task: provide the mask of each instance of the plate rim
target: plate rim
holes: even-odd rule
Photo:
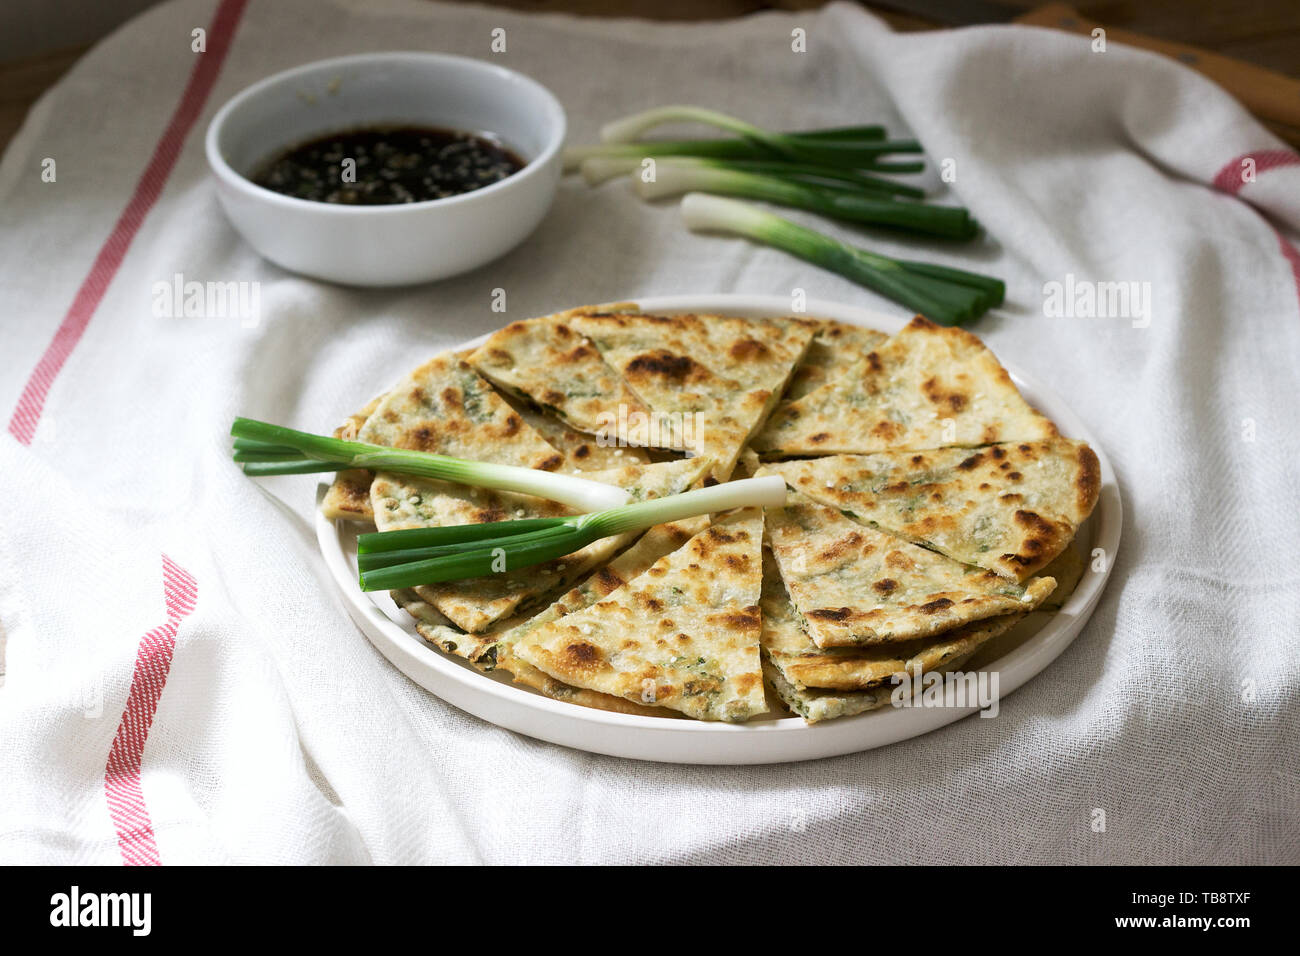
[[[410,680],[449,703],[487,721],[536,738],[596,753],[666,762],[720,764],[788,762],[867,750],[930,732],[976,712],[976,708],[886,708],[811,725],[798,716],[769,718],[740,723],[668,719],[603,711],[555,700],[525,687],[491,679],[464,663],[451,660],[391,617],[370,593],[359,590],[351,561],[342,544],[347,522],[328,520],[316,506],[314,513],[318,543],[336,589],[341,593],[350,616],[374,646]],[[1051,407],[1046,413],[1068,436],[1086,441],[1098,455],[1102,487],[1095,512],[1092,547],[1106,550],[1105,568],[1085,575],[1063,606],[1028,639],[984,669],[999,665],[999,702],[1037,675],[1069,646],[1093,613],[1113,571],[1122,529],[1122,504],[1115,472],[1094,434],[1062,399],[1032,376],[1002,362],[1016,384],[1036,408]],[[646,312],[708,312],[759,317],[796,316],[842,320],[893,334],[911,319],[823,299],[807,299],[803,311],[792,311],[790,297],[733,293],[636,297],[628,300]],[[632,733],[649,738],[672,736],[691,746],[710,740],[723,744],[708,751],[662,755],[652,739],[620,746],[605,739],[579,742],[552,727],[518,726],[519,721],[484,715],[469,699],[476,695],[517,713],[521,707],[542,717],[595,730]],[[446,686],[435,689],[408,669],[410,663],[422,664],[465,692],[451,694]],[[481,344],[491,332],[448,348],[458,351]],[[764,753],[773,740],[783,744],[798,740],[799,746]],[[759,744],[735,753],[725,752],[744,739]],[[317,504],[328,482],[317,484]]]

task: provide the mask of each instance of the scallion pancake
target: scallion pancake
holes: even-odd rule
[[[370,508],[369,488],[373,473],[365,469],[349,469],[336,473],[334,480],[319,505],[325,516],[332,520],[341,520],[373,522],[373,514]],[[383,399],[382,395],[372,399],[369,403],[334,430],[333,437],[345,440],[356,440],[361,428]]]
[[[720,316],[613,314],[582,314],[571,319],[572,327],[592,341],[608,364],[617,370],[653,414],[641,434],[636,434],[635,421],[626,414],[604,424],[625,442],[682,449],[714,459],[714,480],[727,481],[744,446],[763,425],[811,342],[816,326],[808,321],[759,321]]]
[[[822,320],[803,359],[796,369],[782,396],[782,403],[794,401],[824,385],[841,377],[889,339],[885,333],[861,326],[830,320]]]
[[[790,600],[771,554],[765,552],[762,602],[762,647],[768,658],[790,684],[799,690],[808,687],[845,690],[863,690],[889,680],[892,675],[919,668],[925,671],[936,670],[955,659],[967,657],[987,641],[1011,628],[1023,615],[1011,614],[959,627],[936,636],[909,642],[870,645],[859,648],[820,648],[808,637]]]
[[[852,691],[796,687],[787,680],[781,671],[765,653],[762,672],[781,700],[796,714],[804,718],[807,723],[813,724],[832,719],[851,716],[883,708],[891,704],[895,693],[900,688],[890,683],[877,685],[864,690]],[[967,656],[952,659],[937,670],[942,673],[956,670],[966,662]],[[918,690],[913,682],[912,691]]]
[[[875,451],[920,449],[1053,439],[1059,436],[1054,425],[1025,402],[1005,369],[976,336],[956,327],[941,327],[919,316],[843,376],[782,407],[750,445],[766,457],[870,453]]]
[[[554,699],[615,712],[661,717],[676,716],[674,712],[633,702],[624,698],[573,686],[557,680],[511,653],[515,642],[543,625],[598,602],[647,570],[659,559],[680,547],[695,534],[709,525],[708,516],[652,527],[634,544],[608,564],[596,570],[583,582],[566,593],[539,614],[505,629],[499,635],[492,656],[496,666],[510,672],[516,682],[534,689]]]
[[[766,709],[759,659],[762,513],[757,509],[747,509],[724,516],[605,599],[532,630],[513,644],[511,655],[570,685],[680,711],[698,719],[742,721]]]
[[[564,470],[566,458],[543,438],[457,354],[444,351],[410,373],[391,390],[361,410],[335,432],[337,437],[373,444],[550,471]],[[367,507],[371,472],[354,469],[339,473],[321,505],[327,517],[374,521],[374,513]]]
[[[1050,594],[1056,582],[1049,578],[1035,578],[1023,585],[990,571],[971,567],[859,523],[792,491],[784,508],[767,508],[766,533],[788,593],[801,618],[802,627],[819,649],[902,642],[931,637],[972,622],[1032,610]]]
[[[650,461],[644,449],[616,447],[601,443],[596,437],[576,431],[557,418],[523,400],[493,392],[493,399],[507,403],[525,424],[522,434],[538,436],[565,458],[557,471],[574,472],[605,470]],[[373,473],[367,470],[353,469],[338,472],[321,504],[322,512],[331,519],[373,522],[369,491]],[[335,437],[383,444],[390,433],[367,430],[362,436],[364,425],[386,396],[379,396],[334,431]],[[443,387],[457,387],[457,381],[463,379],[462,369],[443,355],[432,365],[421,366],[425,372],[416,388],[438,387],[441,376]],[[480,460],[495,461],[490,450],[493,440],[488,437],[478,441]],[[499,415],[495,414],[486,424],[489,429],[496,425]],[[475,381],[472,391],[482,395],[482,387]],[[478,425],[471,422],[466,430],[473,431]],[[412,387],[409,379],[398,387]],[[454,414],[456,409],[439,409]],[[455,357],[464,359],[464,352]]]
[[[1044,441],[998,444],[979,449],[958,448],[838,456],[776,463],[766,466],[808,497],[867,524],[898,535],[964,563],[989,569],[1019,581],[1041,570],[1066,548],[1095,506],[1101,484],[1098,458],[1085,443],[1062,439]]]
[[[572,428],[592,435],[600,433],[606,415],[617,417],[621,407],[625,414],[648,414],[648,410],[628,387],[618,373],[607,365],[597,350],[574,327],[571,321],[586,310],[576,309],[554,315],[513,322],[497,332],[469,356],[469,361],[498,387],[557,415]],[[613,312],[623,307],[589,307]]]

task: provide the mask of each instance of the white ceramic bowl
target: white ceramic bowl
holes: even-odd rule
[[[219,199],[234,226],[259,253],[286,269],[328,281],[365,286],[405,285],[445,278],[482,265],[512,249],[536,227],[551,205],[560,174],[566,119],[562,106],[546,88],[521,74],[487,62],[459,56],[412,52],[392,52],[357,55],[319,61],[271,76],[240,92],[219,110],[206,132],[206,155],[217,182]],[[476,191],[438,200],[388,206],[343,206],[288,197],[252,184],[249,178],[263,163],[288,148],[330,132],[384,123],[426,125],[493,134],[527,162],[524,168],[506,179]]]

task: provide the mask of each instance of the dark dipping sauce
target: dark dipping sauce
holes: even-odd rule
[[[503,180],[523,168],[524,162],[513,152],[487,137],[451,129],[398,125],[362,128],[330,134],[292,148],[267,163],[252,181],[258,185],[284,195],[305,200],[345,205],[388,205],[435,200],[470,192]]]

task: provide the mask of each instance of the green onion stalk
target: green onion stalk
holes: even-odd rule
[[[960,325],[973,320],[1004,301],[1005,285],[1000,279],[928,263],[894,259],[852,246],[768,212],[750,204],[692,192],[682,202],[683,216],[690,230],[734,234],[778,248],[804,260],[841,275],[944,325]]]
[[[634,177],[634,187],[642,198],[649,200],[678,196],[688,192],[700,192],[757,199],[814,212],[831,218],[886,227],[949,239],[968,240],[978,234],[978,225],[965,208],[899,201],[878,196],[863,195],[860,190],[807,184],[767,175],[701,166],[688,166],[666,163],[657,168],[653,180]]]
[[[354,469],[381,470],[536,496],[583,510],[606,509],[627,503],[629,496],[622,488],[570,475],[552,473],[530,468],[459,459],[454,457],[320,436],[246,418],[236,418],[230,430],[235,439],[233,457],[250,476],[314,473]]]
[[[786,502],[786,485],[778,475],[735,481],[661,498],[570,517],[531,519],[484,524],[411,529],[362,535],[357,541],[361,588],[366,591],[391,590],[507,572],[562,558],[602,538],[648,529],[652,526],[741,507],[779,507]]]

